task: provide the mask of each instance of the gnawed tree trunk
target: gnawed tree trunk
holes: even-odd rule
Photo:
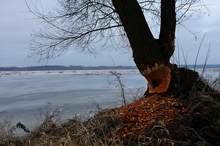
[[[136,64],[140,72],[148,81],[148,90],[149,94],[158,93],[162,93],[167,92],[169,88],[174,87],[171,79],[173,74],[176,77],[173,72],[176,67],[170,64],[169,60],[172,55],[174,51],[174,45],[176,21],[175,8],[175,0],[167,0],[161,2],[161,27],[160,36],[158,41],[154,38],[150,30],[142,11],[140,6],[136,0],[112,0],[114,6],[120,18],[123,25],[133,51],[133,57]]]

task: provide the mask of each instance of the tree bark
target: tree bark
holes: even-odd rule
[[[137,65],[142,64],[150,64],[148,63],[154,59],[159,60],[163,60],[158,44],[154,38],[149,28],[142,11],[140,6],[137,1],[138,0],[112,0],[115,8],[120,18],[123,25],[128,38],[132,49],[133,51],[133,56],[134,60]]]
[[[140,6],[136,0],[112,0],[114,6],[120,18],[123,25],[131,46],[133,53],[134,62],[135,62],[140,72],[148,81],[148,90],[150,94],[155,93],[163,93],[167,91],[169,87],[171,79],[172,66],[170,65],[169,60],[170,56],[173,54],[174,48],[175,28],[176,24],[175,11],[175,0],[166,0],[161,3],[161,18],[161,29],[159,41],[156,41],[151,32],[142,11]],[[165,22],[167,21],[173,21],[171,22]]]
[[[175,4],[175,0],[161,0],[161,20],[160,35],[159,37],[160,51],[166,60],[169,61],[170,57],[173,55],[175,48],[175,37],[176,21]]]

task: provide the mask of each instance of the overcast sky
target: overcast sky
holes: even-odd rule
[[[40,30],[39,21],[31,18],[34,16],[28,12],[24,0],[1,0],[0,3],[0,67],[5,67],[16,66],[20,67],[29,66],[33,66],[46,65],[46,63],[39,63],[33,58],[27,58],[30,51],[28,49],[28,43],[31,38],[30,34],[34,31]],[[204,64],[206,54],[210,45],[211,52],[208,60],[207,64],[220,64],[220,0],[208,0],[208,2],[216,5],[207,5],[210,11],[210,16],[206,16],[197,20],[191,20],[185,23],[186,29],[182,27],[178,27],[176,33],[176,42],[178,41],[180,53],[180,64],[184,64],[183,58],[182,47],[185,55],[187,53],[187,64],[194,64],[198,48],[203,37],[206,32],[206,35],[202,46],[200,51],[198,60],[196,64]],[[67,65],[65,66],[74,65],[94,66],[107,65],[128,65],[135,65],[133,61],[131,53],[125,53],[125,50],[121,51],[107,50],[100,55],[95,56],[90,54],[80,53],[70,51],[65,53],[60,57],[53,60],[49,60],[48,65]],[[55,0],[46,0],[47,7],[51,7],[55,4]],[[196,40],[195,37],[190,31],[195,33],[200,32],[196,34],[197,38]],[[177,53],[177,47],[175,53],[177,57]],[[112,58],[115,62],[113,64]],[[42,1],[43,5],[45,1]],[[191,31],[186,30],[188,29]]]

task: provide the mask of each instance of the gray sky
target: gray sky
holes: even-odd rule
[[[38,31],[40,27],[38,23],[40,21],[33,19],[33,15],[27,12],[27,9],[24,0],[9,0],[5,1],[1,0],[0,3],[0,67],[5,67],[16,66],[20,67],[27,66],[33,66],[46,65],[45,63],[39,63],[33,58],[27,58],[30,51],[28,49],[28,43],[31,38],[30,34],[34,31]],[[185,23],[186,29],[182,27],[177,27],[176,38],[176,43],[178,40],[180,55],[180,64],[184,64],[182,49],[183,47],[184,54],[187,55],[187,64],[194,64],[198,48],[203,37],[206,32],[206,36],[201,47],[197,64],[204,64],[206,54],[210,45],[211,50],[209,58],[207,64],[220,64],[220,14],[220,0],[209,0],[208,2],[216,5],[208,5],[209,10],[211,11],[210,16],[206,16],[202,18],[195,20],[190,20]],[[126,50],[118,51],[117,52],[112,49],[104,51],[101,55],[94,56],[94,55],[70,51],[63,53],[61,57],[49,61],[47,65],[66,65],[66,66],[73,65],[95,66],[106,65],[127,65],[135,65],[133,61],[131,52],[126,54]],[[55,4],[55,0],[47,0],[46,3],[47,3],[46,8],[51,7]],[[195,37],[190,31],[194,32],[196,33],[197,39]],[[178,52],[177,46],[175,53],[177,57]],[[115,62],[113,64],[112,58]],[[43,4],[46,1],[42,1]],[[191,31],[186,30],[188,29]]]

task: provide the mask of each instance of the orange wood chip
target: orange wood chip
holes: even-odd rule
[[[133,135],[137,133],[142,133],[150,128],[155,124],[156,124],[157,120],[163,120],[165,125],[172,121],[173,121],[176,116],[180,116],[181,114],[186,112],[186,110],[181,103],[178,102],[178,99],[170,98],[166,97],[162,97],[158,95],[154,95],[147,98],[137,101],[125,106],[119,107],[121,108],[116,108],[121,117],[124,124],[123,128],[120,129],[118,134],[121,138],[125,138],[130,135]]]

